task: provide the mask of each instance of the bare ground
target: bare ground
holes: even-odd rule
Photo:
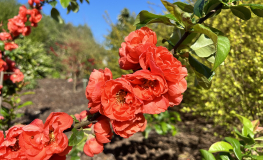
[[[189,114],[181,113],[182,122],[179,122],[177,127],[180,132],[175,136],[169,135],[161,136],[154,132],[151,132],[148,139],[144,139],[141,133],[137,133],[128,139],[124,139],[116,135],[115,134],[111,143],[105,145],[104,152],[91,158],[82,154],[80,159],[89,160],[91,159],[96,160],[168,160],[200,160],[201,158],[199,152],[200,149],[208,149],[211,144],[221,139],[214,136],[215,132],[219,134],[225,134],[223,128],[219,126],[214,126],[211,121],[207,121],[202,117],[196,117]],[[72,83],[67,82],[66,80],[54,79],[40,79],[37,89],[31,90],[36,93],[33,95],[26,95],[21,98],[22,102],[31,100],[34,104],[21,109],[17,112],[24,113],[26,115],[13,123],[22,123],[26,124],[30,123],[33,119],[38,118],[44,121],[51,112],[64,112],[71,114],[79,113],[87,108],[87,103],[88,101],[85,96],[85,90],[82,83],[80,82],[76,93],[72,93]]]

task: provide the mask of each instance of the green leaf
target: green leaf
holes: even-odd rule
[[[208,27],[205,26],[201,24],[197,24],[193,26],[194,32],[199,33],[205,34],[207,36],[212,40],[215,46],[217,46],[217,40],[218,42],[217,38],[218,39],[216,34]]]
[[[207,39],[203,33],[198,39],[190,48],[194,51],[197,56],[202,57],[208,57],[214,53],[216,52],[216,50],[212,40],[208,38]]]
[[[83,0],[80,0],[81,3],[83,3]]]
[[[4,51],[4,48],[5,46],[3,41],[0,41],[0,51]]]
[[[209,152],[213,153],[220,152],[230,152],[228,151],[233,150],[233,148],[229,143],[221,141],[222,142],[217,142],[213,144],[212,145],[209,149]]]
[[[200,150],[202,158],[205,160],[216,160],[213,154],[205,150],[202,149]]]
[[[155,23],[162,23],[168,25],[173,25],[175,24],[171,23],[170,19],[177,21],[171,14],[163,15],[159,15],[153,14],[147,11],[141,11],[137,16],[134,23],[134,26],[135,24],[137,29],[143,27],[148,24]]]
[[[203,13],[204,6],[205,2],[205,0],[197,0],[194,6],[194,14],[199,17],[202,17]]]
[[[57,1],[52,1],[48,3],[54,8],[56,7],[57,3]]]
[[[240,148],[240,142],[236,139],[230,137],[226,137],[225,140],[231,144],[234,148],[234,153],[238,159],[238,160],[242,160],[242,154]]]
[[[17,109],[19,109],[29,105],[32,105],[34,103],[32,101],[28,101],[26,102],[25,102],[22,104],[18,106],[17,105]]]
[[[253,126],[252,122],[248,119],[240,115],[236,114],[235,115],[238,119],[239,117],[239,119],[243,125],[247,127],[247,128],[253,132]]]
[[[256,144],[251,148],[263,148],[263,144]]]
[[[204,9],[205,14],[207,14],[222,2],[218,1],[220,0],[210,0],[205,4]]]
[[[160,125],[156,124],[154,125],[155,131],[159,134],[163,134],[163,132]]]
[[[89,4],[90,3],[89,0],[87,0],[85,1]]]
[[[176,5],[182,10],[189,13],[193,13],[194,9],[195,8],[191,5],[181,2],[176,2],[172,4]]]
[[[220,154],[219,152],[219,156],[218,154],[216,158],[218,160],[233,160],[233,159],[229,153],[222,152]]]
[[[79,6],[77,2],[75,1],[71,1],[71,10],[75,13],[77,13],[79,10]]]
[[[179,23],[182,22],[182,16],[181,18],[182,13],[178,6],[175,5],[169,2],[162,0],[161,1],[167,10],[177,19]]]
[[[247,137],[243,135],[235,128],[234,129],[235,133],[237,134],[239,138],[243,140],[246,144],[250,145],[255,143],[254,139],[252,138],[248,135]]]
[[[61,17],[59,12],[56,8],[52,8],[51,13],[51,17],[59,23],[61,24],[64,23],[62,18]]]
[[[252,12],[256,15],[260,17],[263,17],[263,5],[261,4],[242,4],[239,6],[249,6]]]
[[[79,132],[77,129],[73,128],[72,131],[73,132],[70,138],[69,139],[69,146],[73,146],[78,144],[78,143],[82,141],[83,138],[85,138],[84,135],[84,131],[81,129]]]
[[[74,157],[76,156],[72,157],[74,156],[72,156],[71,155],[70,160],[81,160],[79,156]]]
[[[70,0],[60,0],[60,2],[63,8],[67,8],[68,4],[69,6]]]
[[[203,64],[199,62],[199,61],[189,54],[189,62],[191,66],[192,67],[199,73],[203,75],[208,79],[212,78],[210,77],[213,76],[214,73],[212,72],[210,68],[209,68]]]
[[[3,106],[2,106],[0,110],[0,112],[4,117],[8,117],[9,115],[9,111],[11,111],[7,108]]]
[[[233,14],[238,17],[244,20],[249,20],[251,17],[251,13],[249,9],[243,6],[233,6],[230,8]]]
[[[217,49],[214,65],[212,70],[214,71],[218,66],[222,64],[228,55],[228,54],[230,50],[230,42],[228,38],[223,36],[218,36],[217,43]]]
[[[164,133],[167,133],[168,129],[167,127],[167,123],[163,122],[161,122],[161,126]]]

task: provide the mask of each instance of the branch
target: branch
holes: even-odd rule
[[[89,125],[90,124],[96,123],[97,122],[96,119],[97,119],[102,115],[98,112],[96,113],[92,116],[93,117],[88,118],[88,120],[75,124],[74,124],[69,128],[64,131],[64,133],[67,132],[71,131],[73,128],[78,129],[82,128]]]
[[[219,5],[215,7],[215,9],[211,11],[204,17],[199,19],[198,23],[200,24],[202,23],[214,14],[217,10],[222,9],[223,5],[221,2]],[[176,53],[176,51],[178,48],[182,43],[182,42],[192,33],[188,31],[186,32],[185,32],[183,36],[181,38],[176,44],[173,49],[173,53]]]

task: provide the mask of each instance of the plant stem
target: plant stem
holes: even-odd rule
[[[215,12],[223,7],[223,5],[221,2],[219,5],[214,8],[215,9],[211,11],[204,17],[199,19],[198,23],[200,24],[202,23],[214,14]],[[179,41],[177,42],[173,49],[174,52],[172,53],[176,53],[176,51],[178,48],[182,43],[191,33],[190,31],[186,31]]]
[[[88,118],[88,120],[75,124],[74,124],[69,128],[64,131],[64,133],[67,132],[71,131],[73,128],[78,129],[82,128],[89,125],[90,124],[98,122],[95,120],[97,119],[102,115],[98,112],[96,113],[92,116],[93,117]]]

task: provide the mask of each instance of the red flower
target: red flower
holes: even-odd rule
[[[19,145],[19,137],[22,132],[23,132],[22,127],[23,129],[24,125],[17,125],[12,127],[7,131],[6,132],[6,137],[3,143],[1,143],[1,146],[5,146],[6,149],[6,153],[3,157],[3,158],[8,159],[23,159],[23,160],[27,159],[24,153],[21,149]]]
[[[40,22],[40,21],[42,18],[42,16],[39,10],[35,9],[31,10],[31,15],[29,19],[30,23],[31,21],[31,26],[32,26],[36,27],[38,22]]]
[[[10,77],[10,80],[14,83],[23,81],[24,77],[23,73],[18,69],[14,69],[14,75],[13,73]]]
[[[8,68],[7,63],[2,59],[0,59],[0,73],[2,71],[6,71]]]
[[[168,50],[167,48],[161,46],[159,47],[151,46],[146,48],[145,47],[145,52],[141,55],[140,60],[140,64],[143,69],[147,69],[150,68],[151,70],[154,69],[160,69],[162,73],[167,81],[175,82],[179,82],[180,81],[187,76],[187,70],[186,68],[182,66],[181,62],[179,61],[175,58],[173,56]]]
[[[98,112],[101,106],[101,95],[102,87],[104,86],[105,82],[112,79],[112,75],[111,71],[107,68],[104,69],[106,70],[96,70],[94,69],[90,76],[88,85],[86,88],[86,96],[89,101],[88,107],[90,108],[90,113],[92,114]]]
[[[144,117],[143,114],[139,113],[141,114],[137,114],[134,119],[127,121],[119,121],[113,120],[112,123],[113,128],[115,133],[121,136],[121,137],[128,138],[134,134],[134,133],[139,132],[143,132],[145,130],[147,123],[147,122]]]
[[[97,119],[98,120],[97,124],[96,122],[94,126],[94,130],[96,137],[97,141],[100,143],[109,143],[111,138],[112,138],[113,133],[112,132],[110,125],[109,120],[107,117],[103,116],[102,116]]]
[[[23,5],[19,7],[19,16],[25,24],[27,21],[27,14],[31,13],[30,12],[30,10],[27,10],[26,6]]]
[[[60,155],[60,154],[64,153],[66,149],[68,153],[68,141],[67,137],[63,132],[63,131],[71,126],[73,122],[73,120],[70,116],[65,113],[61,113],[59,112],[57,113],[51,113],[44,124],[41,120],[37,119],[35,120],[30,124],[24,127],[23,126],[23,131],[19,138],[19,144],[29,160],[33,160],[37,159],[42,160],[46,160],[50,158],[53,154],[57,154],[61,156],[63,156],[66,154]]]
[[[168,86],[165,79],[162,76],[157,73],[159,72],[153,73],[148,70],[139,70],[137,72],[123,76],[126,79],[131,83],[133,87],[133,91],[136,97],[144,101],[142,112],[144,113],[153,114],[158,114],[165,111],[169,106],[169,104],[168,97],[164,95],[168,90]]]
[[[1,145],[4,141],[4,136],[3,131],[0,131],[0,154],[0,158],[4,158],[3,157],[6,153],[6,146],[3,146]]]
[[[12,33],[14,37],[16,37],[20,34],[27,32],[28,30],[25,26],[23,19],[20,18],[20,16],[15,16],[14,18],[7,20],[9,21],[8,24],[8,28],[10,32],[11,33]]]
[[[103,149],[103,144],[98,142],[95,138],[90,138],[92,139],[87,140],[84,146],[83,150],[86,155],[92,157],[95,155],[93,154],[98,154],[102,152],[104,148]]]
[[[18,45],[13,42],[6,42],[5,45],[4,49],[7,50],[11,51],[19,47],[18,46]]]
[[[141,29],[131,32],[125,39],[126,42],[124,42],[121,44],[121,48],[119,50],[119,55],[120,57],[119,62],[120,68],[127,70],[133,69],[131,70],[136,70],[140,69],[139,63],[139,59],[140,55],[144,52],[144,45],[156,45],[157,41],[157,38],[155,32],[146,27],[142,27]]]
[[[4,41],[8,40],[12,40],[11,34],[6,32],[1,32],[0,35],[0,40]]]
[[[100,110],[100,113],[108,117],[108,118],[120,121],[125,121],[130,120],[134,118],[135,114],[141,112],[142,102],[134,95],[133,90],[131,85],[126,79],[122,78],[119,78],[115,80],[109,80],[105,83],[102,94],[101,99],[102,106]]]

